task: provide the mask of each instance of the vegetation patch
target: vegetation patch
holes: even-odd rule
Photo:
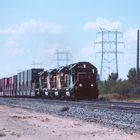
[[[132,100],[140,102],[140,78],[137,78],[136,76],[136,72],[134,68],[132,68],[128,73],[127,77],[129,78],[126,80],[118,79],[116,76],[115,78],[111,76],[109,76],[107,80],[103,81],[99,81],[99,92],[100,94],[99,99],[102,100],[125,100],[132,101]]]

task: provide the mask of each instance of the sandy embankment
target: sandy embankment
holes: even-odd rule
[[[106,140],[140,140],[140,135],[128,135],[123,132],[119,131],[118,130],[104,127],[98,124],[92,123],[86,123],[79,120],[75,120],[66,118],[65,119],[47,114],[39,113],[34,112],[23,109],[12,107],[4,106],[0,106],[0,139],[3,140]]]

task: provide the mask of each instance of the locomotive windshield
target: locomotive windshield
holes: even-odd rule
[[[93,79],[94,77],[95,76],[91,73],[82,73],[84,74],[79,74],[79,80],[88,79]]]

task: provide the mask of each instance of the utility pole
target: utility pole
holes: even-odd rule
[[[125,44],[121,41],[120,41],[123,35],[122,33],[118,31],[118,29],[111,30],[107,30],[103,28],[100,28],[101,31],[99,32],[97,32],[97,38],[101,39],[100,40],[95,42],[95,45],[97,45],[97,44],[101,46],[101,52],[97,52],[100,53],[101,53],[101,60],[100,75],[100,79],[103,80],[107,79],[110,74],[112,73],[117,75],[118,77],[118,53],[122,53],[123,52],[118,52],[118,45],[121,44]]]
[[[136,64],[137,62],[137,66],[136,73],[137,79],[139,79],[139,30],[137,30],[137,60]]]

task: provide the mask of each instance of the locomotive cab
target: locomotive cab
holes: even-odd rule
[[[98,98],[98,94],[97,81],[97,71],[96,67],[95,67],[91,64],[87,62],[80,62],[72,66],[71,70],[72,80],[73,85],[71,95],[73,98],[80,99],[94,99]]]

